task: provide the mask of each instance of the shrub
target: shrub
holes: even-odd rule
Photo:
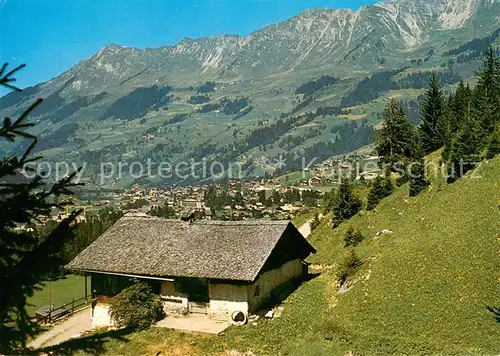
[[[110,313],[111,317],[118,327],[129,327],[139,329],[143,329],[164,317],[164,312],[162,302],[160,296],[154,293],[152,289],[147,283],[141,282],[137,282],[125,289],[116,296],[110,308]]]
[[[311,231],[313,231],[320,225],[320,221],[318,213],[316,212],[313,219],[310,224]]]
[[[353,249],[351,250],[347,256],[343,260],[340,264],[337,271],[337,278],[341,285],[344,284],[348,277],[353,276],[362,264],[362,262]]]
[[[344,237],[345,245],[345,247],[353,246],[357,246],[364,238],[359,228],[355,228],[351,226],[350,226],[347,231]]]
[[[352,339],[352,335],[345,328],[339,324],[331,317],[326,317],[324,321],[322,321],[321,327],[321,331],[325,340],[346,343],[351,339]]]

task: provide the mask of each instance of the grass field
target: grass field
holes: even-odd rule
[[[85,289],[85,279],[83,276],[70,274],[65,278],[46,282],[41,286],[39,290],[35,291],[34,295],[28,299],[29,305],[27,309],[30,315],[34,315],[36,310],[41,307],[49,304],[49,289],[50,291],[50,303],[59,306],[70,302],[74,299],[78,299],[84,297]],[[88,284],[90,291],[90,281],[89,279]]]
[[[344,355],[351,351],[356,354],[500,354],[500,260],[498,255],[500,247],[500,156],[477,169],[480,178],[467,177],[448,185],[443,178],[433,178],[431,187],[415,198],[408,198],[408,186],[404,186],[382,201],[375,211],[362,213],[333,231],[327,216],[309,238],[319,252],[311,259],[313,271],[321,271],[320,275],[305,283],[284,302],[285,309],[281,318],[243,327],[232,327],[221,336],[198,335],[152,328],[141,332],[129,333],[124,331],[93,335],[88,338],[69,342],[54,349],[61,352],[112,354],[152,354],[160,351],[167,355],[218,354],[233,350],[241,352],[251,351],[258,355]],[[340,294],[335,281],[335,269],[346,253],[342,239],[348,224],[358,226],[366,239],[355,249],[363,262],[361,269],[349,281],[349,290]],[[387,229],[394,233],[377,237],[377,232]]]

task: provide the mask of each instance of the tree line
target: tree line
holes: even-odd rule
[[[332,85],[337,83],[338,79],[332,76],[326,75],[316,79],[310,81],[299,86],[295,91],[295,95],[303,94],[306,96],[311,96],[315,92],[324,88]]]
[[[409,196],[416,196],[430,184],[425,175],[425,156],[441,149],[441,163],[447,166],[448,182],[452,183],[476,167],[478,163],[485,159],[491,159],[500,153],[500,61],[494,48],[491,45],[484,55],[484,69],[477,74],[477,85],[473,88],[463,82],[459,84],[456,90],[448,96],[444,95],[438,76],[434,73],[430,75],[429,84],[422,102],[419,127],[409,120],[402,106],[393,98],[389,101],[383,113],[383,126],[375,135],[375,149],[380,157],[380,164],[385,175],[375,180],[368,194],[367,210],[373,210],[383,198],[391,194],[394,188],[390,173],[397,173],[399,177],[396,183],[400,185],[409,181]],[[339,189],[326,196],[325,210],[333,212],[332,224],[334,228],[363,210],[362,201],[347,179],[343,179]]]
[[[370,77],[365,78],[346,96],[342,97],[340,107],[349,107],[367,103],[375,99],[384,93],[390,90],[395,90],[411,88],[416,89],[424,88],[430,79],[431,72],[420,72],[408,74],[400,79],[394,77],[407,69],[405,68],[390,71],[386,71],[374,74]],[[457,83],[460,79],[459,74],[451,69],[448,69],[435,74],[443,84],[452,84]]]
[[[172,90],[171,86],[160,87],[156,85],[152,85],[154,86],[137,88],[125,96],[118,99],[104,112],[100,119],[103,120],[112,117],[122,120],[133,120],[143,116],[150,110],[160,109],[171,103],[171,97],[169,94]]]

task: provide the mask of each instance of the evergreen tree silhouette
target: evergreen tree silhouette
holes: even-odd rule
[[[0,139],[9,142],[24,140],[30,142],[22,156],[5,155],[0,161],[0,232],[0,354],[9,354],[17,352],[24,347],[28,336],[34,333],[36,328],[25,308],[27,301],[43,278],[60,267],[61,259],[60,251],[64,243],[73,237],[71,224],[81,211],[74,211],[54,229],[42,239],[36,234],[22,228],[22,226],[35,223],[38,215],[49,215],[53,207],[63,208],[64,203],[57,203],[59,197],[71,194],[71,187],[78,184],[73,183],[76,172],[53,184],[49,190],[45,189],[48,182],[32,172],[35,178],[17,181],[12,177],[19,177],[27,163],[35,162],[40,158],[31,156],[38,142],[37,138],[27,131],[35,125],[28,121],[28,116],[43,101],[39,98],[25,110],[17,119],[5,118],[0,129]],[[16,91],[22,91],[12,83],[16,82],[13,75],[25,66],[23,64],[7,72],[8,63],[4,63],[0,70],[0,85]]]
[[[333,202],[333,215],[332,220],[333,228],[337,227],[344,221],[349,219],[358,213],[362,210],[362,202],[358,195],[354,192],[348,179],[344,178],[341,183],[339,188],[335,195]]]
[[[406,116],[404,111],[397,103],[394,99],[391,99],[385,109],[383,115],[384,125],[382,129],[377,132],[375,139],[375,149],[381,158],[379,162],[383,165],[389,165],[392,170],[398,167],[403,168],[407,163],[412,161],[416,156],[419,150],[419,137],[418,132],[415,126]]]
[[[422,106],[420,131],[422,142],[422,147],[425,154],[431,153],[444,145],[446,140],[447,128],[447,119],[445,111],[445,102],[439,81],[435,73],[432,73],[429,81],[429,86],[426,92],[424,101]]]
[[[484,114],[483,121],[484,129],[488,132],[494,131],[496,124],[500,122],[500,63],[493,46],[490,46],[484,56],[484,68],[482,72],[478,74],[477,79],[478,80],[477,89],[481,90],[482,97],[484,100],[482,109]]]

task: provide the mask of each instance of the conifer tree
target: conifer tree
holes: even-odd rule
[[[493,47],[491,45],[485,53],[484,64],[484,68],[482,72],[478,74],[478,81],[477,88],[481,90],[484,101],[482,104],[484,112],[483,123],[484,130],[489,133],[494,131],[496,123],[500,122],[500,63]]]
[[[373,210],[383,198],[389,196],[392,192],[394,188],[389,176],[384,177],[378,176],[374,181],[373,185],[370,190],[368,194],[367,201],[367,210]]]
[[[404,111],[397,103],[395,99],[391,99],[384,110],[383,117],[384,124],[382,129],[377,132],[375,139],[375,149],[380,157],[380,165],[389,165],[392,170],[400,168],[413,160],[418,150],[419,139],[418,132],[415,126],[406,116]]]
[[[353,226],[349,226],[348,230],[347,230],[345,235],[344,238],[345,247],[349,247],[351,246],[355,247],[358,245],[362,242],[364,238],[359,228],[354,228]]]
[[[8,183],[9,178],[20,174],[27,163],[38,159],[31,156],[38,139],[26,130],[35,125],[28,121],[28,115],[43,101],[39,99],[31,105],[16,119],[5,118],[0,131],[0,139],[12,142],[22,139],[29,141],[29,146],[21,157],[14,155],[4,156],[0,163],[0,244],[0,354],[11,354],[24,346],[27,338],[37,328],[26,311],[27,298],[33,294],[35,287],[46,276],[59,268],[61,261],[61,251],[63,244],[73,236],[70,226],[80,211],[74,212],[46,236],[42,240],[35,234],[19,227],[35,222],[38,215],[49,215],[52,207],[62,207],[62,204],[53,203],[49,200],[58,201],[57,197],[69,194],[76,172],[56,183],[47,191],[44,187],[48,184],[38,175],[26,182]],[[12,76],[25,65],[7,71],[7,63],[0,68],[0,85],[17,91],[21,90],[12,84],[16,80]]]
[[[487,158],[490,159],[495,157],[496,155],[500,154],[500,124],[497,124],[495,130],[492,134],[489,142],[487,154]]]
[[[449,125],[451,133],[455,133],[459,131],[469,109],[471,98],[471,90],[468,84],[466,85],[461,81],[452,97],[451,103],[447,106],[449,113]]]
[[[442,154],[442,162],[449,162],[454,146],[456,139],[456,137],[462,128],[466,117],[470,111],[472,93],[468,83],[466,86],[462,80],[456,90],[456,92],[450,95],[450,99],[446,108],[447,109],[448,125],[446,126],[445,141],[444,148]]]
[[[425,160],[426,159],[422,158],[412,164],[410,171],[410,177],[409,196],[414,197],[418,195],[422,190],[430,184],[426,176],[425,165]]]
[[[320,225],[320,221],[318,212],[316,212],[310,224],[310,228],[312,232],[313,231]]]
[[[344,221],[348,220],[362,210],[362,204],[361,200],[357,194],[353,192],[352,187],[348,179],[343,178],[339,188],[336,193],[333,203],[333,219],[332,217],[333,228],[337,227]]]
[[[462,176],[470,170],[474,168],[476,163],[481,161],[483,158],[483,151],[486,146],[486,142],[484,130],[482,124],[481,109],[473,110],[467,114],[462,128],[454,140],[449,167],[449,180],[453,181]],[[476,87],[473,94],[473,97],[477,97],[479,102],[482,94],[482,90]]]
[[[450,152],[449,171],[449,181],[453,181],[460,177],[468,171],[474,168],[476,164],[486,157],[492,158],[499,152],[498,143],[499,139],[498,126],[500,122],[500,64],[494,48],[490,46],[485,55],[483,72],[478,73],[477,78],[478,83],[471,93],[467,108],[463,124],[459,127],[458,132],[453,139],[449,148],[445,149]],[[466,97],[469,94],[464,90],[462,97]],[[465,107],[467,104],[463,103],[461,107]],[[454,107],[459,107],[457,103]]]
[[[419,129],[422,142],[422,147],[424,151],[424,154],[428,154],[440,148],[445,144],[447,131],[448,120],[445,110],[445,102],[439,81],[435,73],[432,73],[430,77],[429,86],[426,91],[421,113],[421,124]]]

